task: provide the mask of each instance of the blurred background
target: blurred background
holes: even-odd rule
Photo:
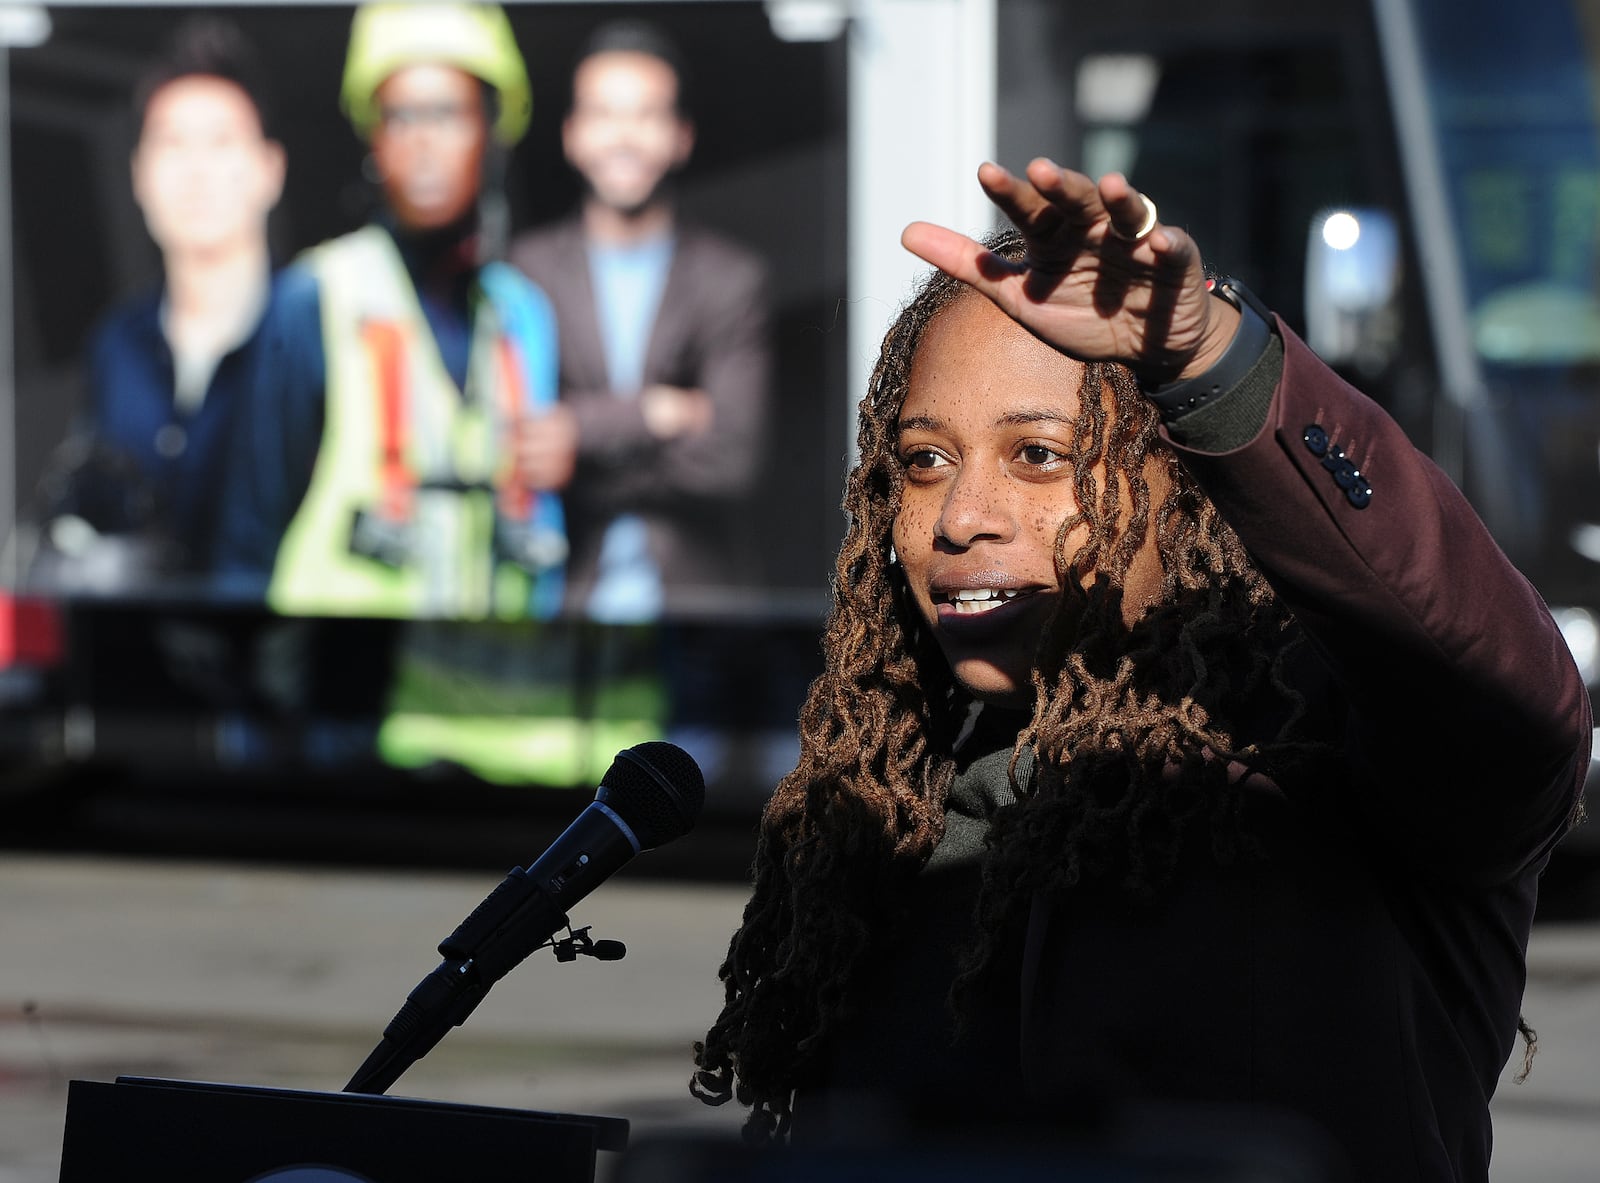
[[[793,756],[796,708],[815,670],[859,398],[881,334],[918,272],[897,236],[916,217],[981,233],[993,219],[971,176],[983,158],[1019,168],[1035,155],[1129,176],[1329,361],[1382,403],[1462,488],[1553,609],[1591,686],[1600,679],[1600,10],[1596,0],[1223,0],[1203,6],[1163,0],[724,0],[630,3],[510,3],[505,10],[531,85],[531,121],[478,201],[487,256],[573,216],[594,194],[563,139],[580,49],[602,23],[646,19],[676,44],[680,110],[694,143],[662,184],[675,215],[757,261],[762,274],[761,430],[686,466],[711,481],[728,465],[719,519],[741,557],[659,609],[611,617],[569,600],[557,610],[306,609],[165,558],[173,512],[149,472],[100,445],[98,343],[116,314],[157,291],[170,264],[130,176],[144,117],[134,93],[184,22],[214,16],[237,28],[266,84],[285,179],[264,228],[275,267],[386,215],[383,182],[338,101],[354,9],[347,5],[0,4],[0,522],[0,800],[6,808],[0,1008],[0,1183],[54,1179],[66,1079],[132,1072],[337,1089],[447,932],[507,867],[534,857],[583,804],[618,748],[659,737],[684,742],[708,774],[707,810],[696,833],[631,865],[581,916],[633,946],[624,963],[527,966],[396,1091],[528,1107],[626,1113],[645,1126],[736,1124],[686,1098],[687,1045],[716,1013],[715,967],[738,917],[756,813]],[[1498,1179],[1590,1180],[1600,1149],[1600,839],[1589,828],[1567,839],[1549,873],[1532,955],[1528,1017],[1545,1039],[1533,1080],[1497,1096]],[[229,464],[272,463],[260,438],[236,427]],[[155,451],[172,460],[200,437],[156,432]],[[209,498],[235,496],[221,475]]]

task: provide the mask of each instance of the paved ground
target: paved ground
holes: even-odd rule
[[[494,873],[300,870],[105,856],[11,854],[0,866],[0,1183],[52,1183],[56,1178],[68,1079],[110,1079],[122,1073],[339,1090],[411,986],[437,962],[432,949],[499,879]],[[703,1032],[719,1001],[714,972],[743,902],[743,888],[662,883],[625,874],[577,906],[573,920],[630,946],[622,962],[558,964],[543,952],[500,983],[472,1019],[402,1077],[391,1092],[496,1105],[623,1115],[641,1131],[690,1125],[733,1132],[737,1113],[707,1109],[687,1095],[688,1044]],[[1542,925],[1535,937],[1526,1012],[1543,1037],[1536,1072],[1526,1085],[1503,1084],[1497,1099],[1497,1183],[1594,1183],[1600,1168],[1600,925]]]
[[[496,883],[494,874],[303,871],[12,854],[0,870],[0,1183],[50,1183],[57,1175],[67,1080],[134,1074],[338,1091],[370,1050],[410,988],[439,961],[433,949]],[[475,1015],[403,1076],[391,1093],[521,1108],[619,1114],[644,1129],[687,1123],[735,1128],[733,1111],[708,1109],[688,1095],[689,1047],[716,1013],[715,970],[743,903],[742,889],[617,880],[578,905],[572,919],[630,947],[624,961],[560,963],[541,952],[497,985]]]

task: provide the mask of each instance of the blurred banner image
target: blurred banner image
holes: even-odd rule
[[[179,5],[47,6],[42,35],[9,51],[15,235],[16,521],[5,550],[8,589],[60,605],[73,695],[97,715],[133,708],[179,726],[215,722],[211,759],[224,766],[450,765],[502,783],[583,784],[603,770],[618,747],[667,735],[686,743],[708,770],[768,787],[792,753],[795,710],[815,659],[850,433],[844,393],[843,40],[786,40],[756,2],[721,5],[712,21],[697,4],[447,4],[228,6],[207,17]]]

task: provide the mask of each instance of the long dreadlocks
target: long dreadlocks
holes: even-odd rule
[[[1064,890],[1088,877],[1113,877],[1142,892],[1158,888],[1171,873],[1185,834],[1205,824],[1217,857],[1232,857],[1240,843],[1238,771],[1269,769],[1299,711],[1280,675],[1293,624],[1238,540],[1157,434],[1157,415],[1122,366],[1088,365],[1072,443],[1077,510],[1057,531],[1056,565],[1063,591],[1035,663],[1035,711],[1015,750],[1037,752],[1037,784],[1019,787],[1020,804],[995,816],[978,907],[982,935],[953,991],[956,998],[989,963],[1004,929],[1036,893]],[[801,756],[778,786],[761,821],[751,898],[722,968],[725,1009],[696,1051],[695,1093],[712,1104],[733,1098],[753,1108],[748,1133],[760,1137],[787,1133],[793,1091],[815,1067],[828,1035],[844,1012],[850,980],[892,888],[917,872],[942,837],[944,800],[954,777],[952,746],[970,704],[908,601],[888,552],[904,481],[895,443],[914,355],[930,323],[958,298],[981,298],[950,277],[934,273],[889,329],[858,417],[859,462],[846,485],[848,528],[834,571],[834,605],[824,633],[825,672],[812,686],[800,717]],[[1121,586],[1134,557],[1152,536],[1159,551],[1163,580],[1154,607],[1130,629],[1123,621]],[[1235,739],[1225,722],[1244,703],[1275,703],[1280,725],[1261,747]],[[1005,232],[985,245],[1009,259],[1023,256],[1021,236]]]

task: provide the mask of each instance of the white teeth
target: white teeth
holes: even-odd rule
[[[962,589],[951,592],[948,597],[958,611],[969,612],[987,611],[1000,604],[1011,600],[1022,593],[1017,589],[979,588],[981,589]]]

